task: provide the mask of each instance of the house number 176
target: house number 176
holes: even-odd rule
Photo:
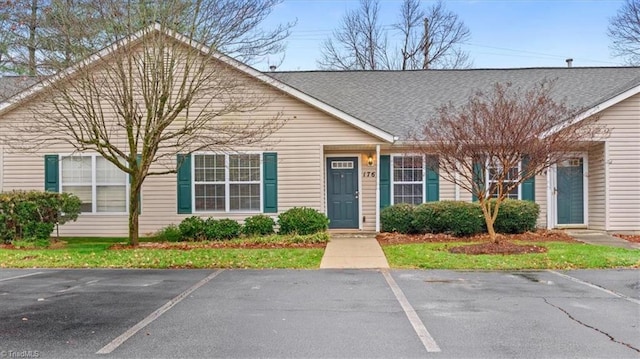
[[[363,177],[367,178],[367,177],[371,178],[376,177],[376,172],[374,171],[364,171],[363,173]]]

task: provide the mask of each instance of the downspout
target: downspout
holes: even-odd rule
[[[378,233],[380,232],[380,145],[376,145],[376,191],[375,214],[375,232]]]

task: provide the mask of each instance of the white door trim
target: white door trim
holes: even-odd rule
[[[361,230],[363,229],[362,200],[362,179],[361,158],[362,154],[358,153],[336,153],[334,154],[325,154],[323,163],[327,164],[326,163],[328,158],[343,157],[352,157],[356,158],[357,162],[356,167],[357,169],[358,181],[358,229]],[[324,175],[325,179],[324,192],[324,202],[327,203],[328,197],[328,187],[326,183],[328,178],[327,174],[329,169],[325,164]],[[325,207],[324,213],[328,218],[328,203]]]
[[[581,157],[583,160],[583,223],[573,224],[558,224],[557,217],[557,210],[558,206],[557,201],[557,166],[555,165],[550,168],[548,172],[548,177],[549,183],[547,196],[548,200],[548,228],[588,228],[589,202],[588,190],[589,186],[589,181],[588,153],[583,152],[581,153],[570,154],[569,157]]]

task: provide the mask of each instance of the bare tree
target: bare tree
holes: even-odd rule
[[[216,50],[225,49],[246,55],[266,53],[279,47],[272,34],[255,29],[277,0],[252,0],[222,1],[224,8],[220,8],[220,1],[210,4],[204,1],[187,2],[179,0],[169,0],[154,8],[112,0],[102,0],[100,10],[112,23],[112,28],[103,30],[101,37],[118,39],[114,44],[89,58],[45,80],[42,88],[49,90],[39,96],[46,103],[35,111],[32,118],[17,125],[13,132],[21,135],[2,139],[13,148],[35,149],[54,144],[64,144],[80,152],[91,151],[100,155],[129,176],[129,238],[132,245],[138,244],[139,195],[146,177],[174,173],[181,164],[176,162],[177,154],[206,150],[213,151],[230,151],[259,143],[283,125],[285,120],[280,113],[255,114],[273,99],[252,88],[247,76],[239,76],[232,69],[235,60],[220,55]],[[282,39],[286,33],[277,32],[275,39]],[[123,37],[127,29],[138,31]],[[184,15],[187,5],[189,16]]]
[[[461,49],[460,44],[469,39],[470,33],[468,29],[455,13],[447,10],[441,0],[425,10],[421,8],[419,0],[403,0],[400,9],[400,18],[397,23],[387,26],[382,25],[379,20],[379,0],[361,0],[359,8],[346,14],[338,30],[334,31],[333,36],[325,41],[322,48],[322,58],[318,62],[320,67],[326,69],[353,70],[379,70],[398,69],[403,70],[437,68],[462,68],[470,66],[469,55]],[[388,27],[393,31],[384,30]],[[400,36],[387,36],[395,34]]]
[[[573,151],[583,149],[592,140],[605,137],[608,133],[606,127],[599,125],[596,116],[587,121],[570,122],[575,112],[567,108],[564,103],[555,101],[552,97],[552,82],[543,82],[528,89],[515,88],[510,84],[495,84],[490,92],[479,92],[469,98],[468,102],[460,106],[447,105],[438,109],[436,116],[425,124],[420,135],[416,136],[420,144],[418,150],[438,158],[438,163],[431,165],[438,170],[442,178],[473,194],[479,202],[490,237],[497,243],[500,238],[496,236],[494,225],[501,203],[525,181],[569,157]]]
[[[386,51],[387,45],[379,20],[379,4],[377,0],[360,0],[360,7],[347,13],[340,24],[340,28],[332,33],[335,39],[328,39],[323,43],[322,52],[322,59],[317,62],[323,68],[346,70],[371,70],[388,69],[389,67]]]
[[[613,42],[611,48],[614,55],[626,58],[627,62],[632,65],[636,65],[640,64],[640,0],[627,0],[624,4],[618,11],[616,15],[610,19],[607,33]]]

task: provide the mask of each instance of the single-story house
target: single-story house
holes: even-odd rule
[[[518,191],[517,198],[533,200],[541,206],[540,227],[550,228],[576,227],[619,232],[640,232],[640,67],[587,67],[397,71],[337,71],[261,72],[222,54],[217,54],[210,61],[221,62],[238,76],[247,78],[253,90],[272,93],[274,100],[263,112],[281,113],[290,119],[272,135],[268,145],[216,153],[187,153],[178,155],[183,163],[178,173],[149,177],[142,186],[140,224],[141,236],[191,216],[243,219],[260,212],[274,216],[292,207],[311,207],[329,215],[331,229],[380,231],[380,209],[391,204],[447,200],[472,201],[471,194],[440,178],[437,172],[429,169],[423,156],[409,153],[409,134],[424,123],[439,106],[447,103],[462,104],[477,90],[485,90],[496,83],[509,82],[517,86],[528,86],[546,79],[555,81],[555,97],[570,106],[585,110],[576,120],[589,120],[588,115],[597,114],[610,130],[610,135],[574,158],[536,177],[529,187]],[[62,145],[31,153],[16,152],[0,144],[0,191],[41,189],[75,192],[84,200],[83,212],[77,222],[65,224],[59,231],[66,236],[127,236],[128,182],[125,177],[114,175],[105,160],[93,153],[70,154],[74,149]],[[0,105],[0,131],[12,131],[6,124],[15,121],[29,121],[42,98],[37,95],[43,86],[7,77],[0,79],[0,89],[6,99]],[[242,170],[251,172],[246,182],[234,182],[232,172]],[[218,174],[212,178],[196,175],[200,170]],[[72,161],[80,161],[81,166],[64,166]]]

